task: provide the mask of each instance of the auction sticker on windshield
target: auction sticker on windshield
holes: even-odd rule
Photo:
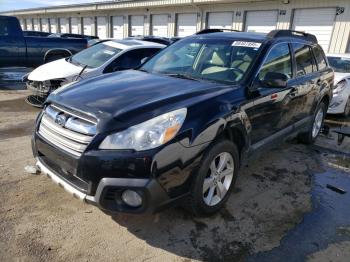
[[[234,41],[232,44],[232,46],[239,46],[244,47],[259,48],[261,45],[261,43],[255,42],[238,41]]]

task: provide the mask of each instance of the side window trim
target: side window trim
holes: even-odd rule
[[[321,48],[317,45],[315,45],[311,47],[312,51],[312,52],[314,59],[316,63],[317,69],[318,71],[325,70],[328,66],[329,68],[329,63],[327,58],[322,48]],[[318,48],[323,59],[326,65],[326,67],[322,69],[319,68],[319,62],[318,62],[316,57],[315,50],[317,48]]]
[[[292,45],[292,43],[290,42],[288,42],[289,49],[290,51],[291,61],[292,71],[292,75],[291,79],[290,78],[287,82],[288,84],[289,80],[292,80],[296,79],[296,62],[294,52]]]
[[[315,73],[319,71],[318,64],[318,63],[315,57],[313,50],[313,46],[309,46],[309,51],[311,55],[313,63],[313,73]],[[315,67],[315,71],[314,69]]]

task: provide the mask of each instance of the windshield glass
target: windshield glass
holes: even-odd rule
[[[328,57],[328,60],[330,65],[334,70],[335,72],[346,73],[350,73],[350,58],[342,57]]]
[[[101,43],[92,46],[78,53],[71,57],[70,62],[74,64],[77,64],[83,67],[87,66],[91,68],[95,68],[100,66],[106,62],[121,51],[122,50],[112,46],[105,43]]]
[[[189,39],[174,44],[165,49],[144,64],[141,69],[148,72],[155,73],[165,74],[177,77],[185,77],[190,79],[205,80],[225,83],[230,84],[238,82],[244,77],[257,54],[261,43],[250,42],[220,39]]]

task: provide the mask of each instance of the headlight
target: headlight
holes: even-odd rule
[[[139,151],[155,148],[165,143],[174,138],[180,129],[185,119],[187,112],[187,108],[182,108],[156,117],[152,119],[137,125],[131,127],[123,131],[107,136],[99,146],[100,149],[132,149]]]
[[[346,88],[347,84],[346,80],[340,80],[342,81],[338,82],[333,90],[333,94],[337,94],[340,93]]]
[[[46,80],[42,82],[43,86],[49,88],[51,87],[51,80]]]
[[[64,90],[72,85],[77,82],[79,81],[74,81],[63,85],[60,87],[56,89],[52,92],[50,93],[54,95],[56,94],[60,91]]]

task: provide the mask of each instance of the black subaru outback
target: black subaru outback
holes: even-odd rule
[[[42,112],[38,117],[32,145],[38,168],[73,195],[106,211],[135,213],[152,212],[173,203],[182,203],[196,214],[210,214],[222,207],[235,184],[241,163],[255,152],[288,136],[295,134],[305,143],[313,143],[319,133],[332,95],[333,73],[314,35],[286,30],[276,30],[266,34],[238,32],[222,32],[207,30],[179,41],[160,52],[138,69],[109,74],[61,88],[49,97]]]

